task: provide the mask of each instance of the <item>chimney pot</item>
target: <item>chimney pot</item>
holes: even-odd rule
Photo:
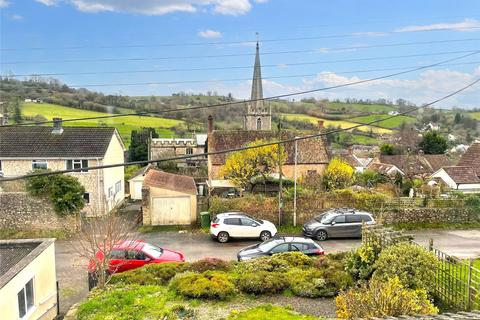
[[[318,128],[321,130],[325,129],[324,128],[324,121],[322,120],[318,120]]]
[[[213,117],[214,116],[210,115],[208,117],[208,133],[209,133],[213,132],[214,128],[213,121]]]
[[[62,122],[62,118],[53,118],[53,128],[52,133],[55,134],[62,134],[63,132]]]

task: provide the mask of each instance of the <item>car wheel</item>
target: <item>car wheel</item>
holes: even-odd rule
[[[219,232],[217,236],[217,240],[221,243],[225,243],[229,241],[229,234],[226,232]]]
[[[327,232],[323,230],[319,230],[321,231],[318,231],[316,235],[316,239],[320,241],[324,241],[327,240],[328,236]]]
[[[268,231],[262,231],[260,234],[260,240],[264,241],[268,240],[272,237],[270,232]]]

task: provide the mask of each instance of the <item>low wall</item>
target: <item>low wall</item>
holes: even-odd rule
[[[480,223],[480,208],[474,207],[436,208],[422,207],[391,208],[380,204],[377,206],[373,203],[356,203],[348,201],[335,201],[318,196],[310,196],[312,197],[299,198],[297,202],[297,223],[302,224],[328,209],[342,207],[356,207],[373,213],[377,219],[382,219],[384,223],[390,224],[393,223]],[[229,211],[243,211],[257,218],[268,220],[274,222],[278,222],[278,198],[274,197],[251,196],[247,196],[242,198],[237,198],[227,199],[214,197],[209,200],[210,205],[209,210],[212,214]],[[293,222],[293,206],[292,201],[287,201],[284,207],[284,216],[283,221],[288,224]]]
[[[42,198],[34,197],[24,192],[0,192],[0,229],[31,230],[58,230],[60,229],[72,231],[76,229],[77,225],[77,221],[75,216],[70,216],[62,217],[56,214],[51,204]]]

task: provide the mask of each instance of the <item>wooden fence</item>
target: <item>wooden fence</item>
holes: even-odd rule
[[[430,251],[437,257],[438,263],[434,266],[435,270],[435,283],[434,294],[436,298],[444,304],[458,310],[465,310],[467,311],[480,309],[480,269],[473,267],[473,259],[463,260],[447,254],[438,249],[433,247],[433,241],[430,240],[428,249],[414,241],[413,236],[405,234],[402,232],[379,226],[364,226],[362,230],[362,242],[368,245],[375,245],[383,248],[404,241],[420,246]]]

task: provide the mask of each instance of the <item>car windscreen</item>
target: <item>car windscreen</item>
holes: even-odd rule
[[[268,240],[259,245],[258,248],[259,250],[265,253],[268,252],[274,247],[280,243],[277,240],[271,239],[272,240]]]
[[[260,224],[263,224],[263,221],[257,219],[247,214],[242,213],[242,215],[251,219]]]
[[[336,215],[335,213],[331,212],[330,213],[326,213],[326,214],[322,216],[320,222],[323,223],[329,223],[333,220]]]
[[[152,245],[150,244],[145,244],[143,248],[144,253],[155,259],[158,259],[163,253],[163,249],[160,248]]]

